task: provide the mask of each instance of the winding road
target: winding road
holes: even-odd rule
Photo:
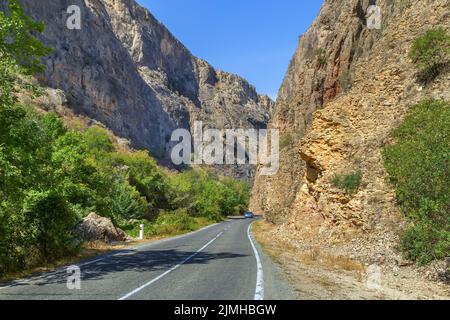
[[[213,225],[193,233],[143,245],[131,249],[118,251],[77,264],[81,272],[81,289],[69,289],[67,268],[61,268],[56,271],[39,275],[0,286],[0,300],[170,300],[276,300],[293,298],[293,292],[288,284],[283,278],[279,269],[262,251],[251,236],[252,218],[228,221]]]

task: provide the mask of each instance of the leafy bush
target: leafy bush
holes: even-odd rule
[[[33,21],[30,17],[26,16],[18,0],[9,0],[8,10],[6,12],[0,11],[0,107],[10,105],[16,101],[15,93],[24,88],[29,89],[33,87],[30,83],[24,82],[22,76],[29,76],[44,69],[40,62],[40,57],[48,54],[52,51],[43,45],[33,34],[43,32],[44,28],[44,24]],[[22,77],[16,77],[20,73]]]
[[[144,151],[129,153],[116,153],[112,155],[112,165],[127,167],[129,175],[129,183],[138,190],[141,195],[145,197],[148,207],[149,218],[153,217],[158,213],[159,209],[169,209],[169,202],[168,198],[169,194],[169,190],[168,180],[164,172],[159,168],[154,159],[150,158],[148,152]]]
[[[331,183],[336,187],[345,190],[346,193],[351,194],[355,193],[357,191],[361,184],[362,180],[362,172],[360,171],[355,172],[355,173],[347,175],[337,175],[332,179]]]
[[[429,224],[419,223],[408,228],[403,236],[403,248],[406,253],[408,258],[423,265],[428,263],[436,259],[440,259],[446,257],[450,252],[450,234],[449,229],[445,230]]]
[[[212,223],[213,221],[203,217],[194,217],[189,214],[186,209],[180,209],[173,211],[165,211],[160,214],[156,220],[152,221],[146,220],[142,220],[129,224],[123,224],[119,226],[131,236],[137,238],[140,232],[140,224],[144,224],[144,238],[148,238],[160,236],[175,235],[193,231]]]
[[[416,65],[419,71],[419,77],[426,82],[431,80],[439,74],[440,69],[450,62],[450,36],[442,27],[437,29],[432,29],[427,31],[425,35],[420,37],[415,40],[409,52],[409,56]]]
[[[245,182],[237,181],[227,178],[220,178],[214,173],[203,170],[189,170],[177,175],[170,176],[171,200],[171,205],[172,209],[186,208],[191,215],[199,217],[205,217],[214,221],[219,221],[224,217],[230,215],[238,215],[248,209],[250,193],[249,185]]]
[[[326,65],[327,63],[326,51],[322,48],[318,48],[315,53],[317,61],[317,67],[320,68]]]
[[[75,239],[74,230],[75,226],[79,219],[74,212],[70,208],[65,198],[55,191],[49,191],[43,192],[33,191],[28,193],[24,201],[24,212],[26,228],[29,235],[24,239],[24,244],[37,246],[44,259],[50,258],[51,259],[59,258],[71,253],[77,248]]]
[[[117,180],[114,182],[112,190],[111,199],[111,211],[114,222],[118,223],[122,219],[128,220],[131,219],[138,219],[143,217],[147,213],[148,209],[148,205],[144,197],[132,186],[127,183],[127,179],[123,176],[123,172],[122,175],[118,174]]]
[[[102,152],[109,153],[115,150],[113,143],[112,143],[106,130],[96,126],[87,129],[84,135],[87,145],[90,151],[95,153]]]
[[[156,221],[155,230],[155,234],[159,235],[162,234],[176,234],[184,232],[194,231],[197,227],[197,223],[194,217],[189,215],[186,209],[179,209],[172,212],[165,212],[159,215]]]
[[[410,114],[400,126],[392,134],[394,144],[386,146],[384,153],[384,162],[391,181],[395,188],[399,204],[410,222],[410,228],[404,236],[404,249],[406,256],[420,263],[424,263],[450,255],[450,153],[450,103],[446,101],[427,100],[420,103],[412,109]]]

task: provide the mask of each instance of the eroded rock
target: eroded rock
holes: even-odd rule
[[[76,229],[76,233],[80,240],[86,241],[90,242],[101,241],[109,243],[114,242],[123,242],[131,240],[131,239],[122,229],[116,228],[110,219],[100,216],[95,213],[90,213],[81,223],[77,225]]]

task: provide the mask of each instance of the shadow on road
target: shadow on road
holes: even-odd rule
[[[142,252],[133,250],[126,250],[122,251],[116,255],[81,268],[83,281],[96,280],[106,278],[112,274],[122,272],[138,273],[146,272],[159,271],[164,272],[179,264],[191,256],[195,254],[195,252],[171,249],[169,250],[155,250]],[[59,272],[40,275],[39,280],[25,283],[18,282],[8,284],[12,287],[29,286],[29,285],[44,286],[54,284],[66,284],[68,275],[64,269]],[[211,253],[201,252],[183,264],[185,265],[206,264],[213,260],[218,260],[233,259],[247,257],[247,255],[228,253]]]

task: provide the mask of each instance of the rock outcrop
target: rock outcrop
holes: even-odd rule
[[[45,61],[46,71],[40,78],[42,85],[65,91],[69,105],[76,113],[87,116],[103,123],[118,135],[132,141],[134,147],[149,149],[155,157],[165,159],[171,147],[170,138],[173,130],[180,128],[191,129],[194,121],[203,121],[205,126],[221,129],[234,128],[266,128],[273,103],[267,96],[258,95],[254,87],[239,76],[216,70],[206,62],[193,56],[188,49],[145,9],[132,0],[69,0],[51,1],[20,0],[29,15],[47,25],[42,38],[43,42],[55,50]],[[81,10],[81,30],[71,30],[66,27],[68,17],[67,8],[76,4]]]
[[[95,213],[91,213],[81,221],[77,226],[75,231],[79,239],[81,240],[90,242],[101,241],[109,243],[114,242],[124,242],[132,239],[121,229],[115,227],[111,220],[107,218],[99,216]]]
[[[326,0],[317,19],[307,33],[301,37],[299,47],[292,61],[280,92],[271,126],[281,130],[281,169],[278,175],[271,177],[257,176],[253,193],[253,210],[265,213],[267,219],[277,225],[277,235],[306,250],[322,244],[324,249],[360,260],[365,263],[395,263],[400,260],[398,231],[403,227],[404,219],[397,205],[394,191],[388,183],[382,159],[382,148],[388,142],[389,134],[404,118],[410,107],[425,98],[450,99],[449,74],[444,73],[431,84],[423,88],[416,80],[415,68],[407,56],[414,39],[423,34],[430,28],[439,26],[448,30],[450,25],[450,4],[448,0],[406,1]],[[361,189],[350,197],[330,183],[336,174],[347,174],[361,171],[363,175]],[[366,10],[371,3],[380,6],[382,13],[382,30],[373,30],[366,27]]]

